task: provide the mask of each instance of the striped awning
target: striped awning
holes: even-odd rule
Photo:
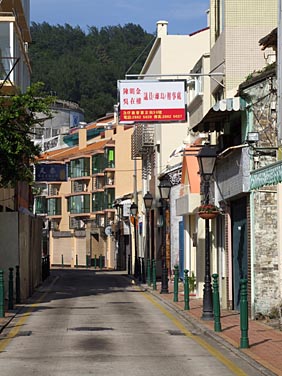
[[[215,131],[213,130],[219,131],[223,129],[224,124],[224,120],[232,113],[245,110],[246,107],[246,103],[244,99],[240,97],[233,97],[229,98],[223,99],[219,101],[212,107],[198,124],[193,127],[193,131],[198,131],[202,132]]]

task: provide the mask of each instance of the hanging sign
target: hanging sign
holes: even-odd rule
[[[118,82],[119,100],[119,123],[156,122],[187,122],[186,92],[186,80],[164,81],[132,80],[122,80]]]

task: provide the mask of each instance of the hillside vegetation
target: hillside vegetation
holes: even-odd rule
[[[67,24],[63,26],[59,25],[53,26],[47,23],[38,24],[33,22],[31,26],[32,43],[29,50],[32,67],[32,82],[43,82],[48,93],[60,99],[68,100],[78,103],[85,112],[86,121],[93,121],[109,112],[113,112],[113,105],[117,103],[117,80],[124,79],[126,73],[135,74],[140,72],[154,39],[154,35],[146,33],[139,25],[129,24],[122,26],[110,26],[99,29],[90,26],[87,33],[78,27],[73,27]]]

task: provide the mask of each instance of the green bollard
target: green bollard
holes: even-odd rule
[[[5,300],[4,283],[4,271],[2,270],[0,270],[0,317],[5,317]]]
[[[184,271],[184,310],[190,310],[189,297],[189,281],[188,272],[189,272],[186,268]]]
[[[179,275],[179,269],[178,265],[175,265],[174,270],[174,297],[173,301],[176,302],[178,302],[178,291]]]
[[[152,274],[153,286],[153,290],[157,290],[156,277],[156,261],[154,260],[152,260]]]
[[[95,254],[94,259],[94,269],[98,268],[97,267],[97,257]]]
[[[128,255],[128,275],[131,275],[131,255]]]
[[[16,266],[16,304],[20,304],[21,300],[20,295],[20,277],[19,266]]]
[[[247,289],[247,279],[241,279],[240,284],[241,289],[240,294],[240,323],[241,333],[240,344],[240,348],[249,348],[248,329],[248,310]]]
[[[61,256],[61,260],[62,268],[64,268],[64,258],[63,253]]]
[[[147,261],[147,285],[150,286],[151,286],[151,261],[149,258]]]
[[[101,270],[103,266],[102,265],[102,255],[100,255],[99,258],[99,266],[100,270]]]
[[[76,255],[76,268],[78,268],[78,255]]]
[[[218,278],[218,274],[214,274],[212,275],[213,279],[213,300],[214,320],[214,331],[216,332],[220,332],[222,331],[221,327],[220,316],[220,310],[219,291]]]
[[[10,267],[9,270],[9,287],[8,304],[8,308],[9,310],[13,310],[14,306],[14,301],[13,303],[14,295],[14,289],[13,272],[13,267]]]

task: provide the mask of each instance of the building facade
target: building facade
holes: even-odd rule
[[[115,224],[117,220],[117,211],[115,205],[117,199],[127,194],[132,199],[134,166],[131,157],[131,137],[133,130],[132,126],[112,125],[113,116],[107,116],[104,120],[77,130],[79,145],[43,153],[36,169],[40,171],[37,181],[38,194],[35,199],[35,213],[44,217],[49,229],[49,244],[51,265],[78,266],[89,266],[100,265],[101,260],[104,267],[127,269],[126,259],[131,249],[117,249],[115,238]],[[58,165],[62,167],[63,179],[55,181],[55,169],[53,176],[48,177],[48,173],[43,177],[44,172],[53,167],[58,169]],[[87,134],[92,132],[98,124],[99,128],[103,123],[104,131],[97,136],[87,141]],[[141,183],[141,171],[136,181],[139,187]]]

